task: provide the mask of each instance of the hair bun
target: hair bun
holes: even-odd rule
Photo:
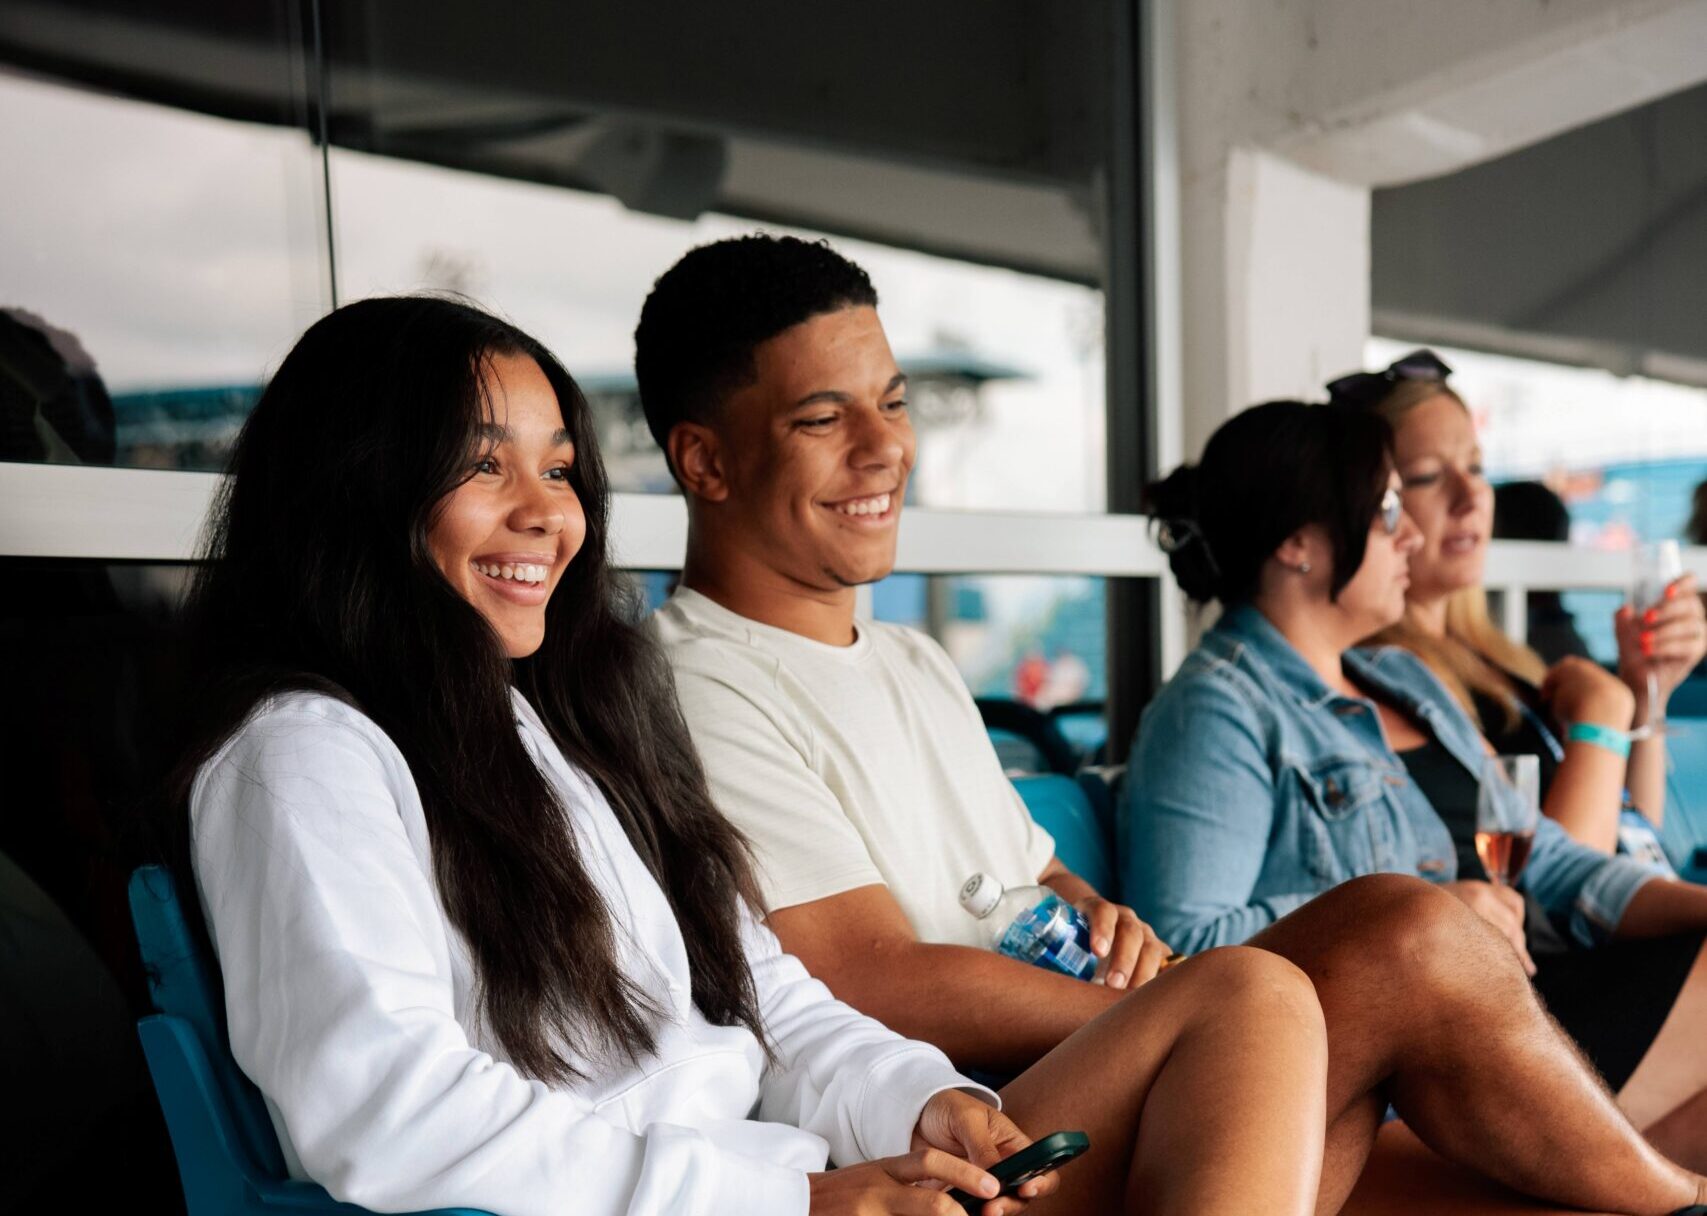
[[[1220,574],[1199,513],[1199,467],[1188,463],[1181,465],[1161,480],[1148,484],[1143,491],[1142,508],[1153,520],[1153,531],[1159,546],[1167,555],[1170,567],[1179,586],[1193,600],[1206,603],[1219,597]]]

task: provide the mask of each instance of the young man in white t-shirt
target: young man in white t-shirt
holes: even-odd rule
[[[1004,777],[968,692],[942,650],[917,632],[854,618],[854,588],[889,574],[914,446],[902,374],[887,344],[867,276],[823,244],[755,235],[694,249],[655,284],[638,326],[636,366],[647,419],[686,495],[691,526],[681,589],[656,615],[688,721],[719,804],[753,843],[777,935],[836,995],[909,1036],[934,1042],[964,1066],[1021,1074],[1003,1095],[1054,1123],[1089,1125],[1123,1141],[1151,1127],[1167,1089],[1158,1070],[1181,1058],[1165,1008],[1218,1009],[1217,951],[1156,975],[1169,951],[1129,909],[1111,903],[1065,868]],[[1513,951],[1455,899],[1415,879],[1381,876],[1345,885],[1271,927],[1254,943],[1291,960],[1313,979],[1326,1017],[1329,1057],[1321,1211],[1337,1211],[1361,1171],[1389,1099],[1432,1147],[1536,1196],[1609,1211],[1669,1211],[1698,1187],[1642,1141],[1539,1008]],[[956,905],[959,883],[980,869],[1008,884],[1043,882],[1087,914],[1100,967],[1097,984],[1072,980],[982,949],[975,921]],[[1241,1117],[1235,1143],[1254,1145],[1272,1121]]]

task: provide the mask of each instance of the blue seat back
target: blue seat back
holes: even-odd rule
[[[1035,743],[1020,734],[1001,728],[988,728],[987,733],[1004,773],[1012,777],[1049,771],[1048,761]]]
[[[159,1012],[182,1023],[198,1042],[210,1073],[207,1092],[218,1099],[217,1113],[229,1121],[229,1137],[243,1164],[268,1177],[284,1177],[285,1168],[278,1142],[260,1092],[238,1068],[229,1051],[222,995],[216,985],[211,961],[204,957],[190,931],[172,874],[161,866],[145,866],[134,872],[129,887],[130,905],[152,1000]]]
[[[1112,842],[1116,839],[1116,814],[1118,787],[1126,772],[1126,765],[1092,765],[1081,768],[1074,777],[1084,791],[1107,841]]]
[[[1095,812],[1084,787],[1073,778],[1058,774],[1044,774],[1015,778],[1013,782],[1033,818],[1054,838],[1056,856],[1071,870],[1109,898],[1118,899],[1110,836]]]
[[[177,1158],[189,1216],[368,1216],[364,1209],[336,1201],[319,1185],[287,1178],[282,1154],[261,1094],[241,1071],[230,1054],[222,997],[211,960],[204,957],[190,931],[172,875],[161,866],[145,866],[131,876],[129,900],[152,1000],[160,1013],[140,1020],[138,1030]],[[446,1209],[420,1216],[490,1216],[471,1209]]]

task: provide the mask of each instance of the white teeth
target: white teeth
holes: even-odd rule
[[[548,574],[548,567],[544,565],[523,563],[490,564],[478,562],[471,563],[478,572],[489,577],[522,583],[544,583]]]
[[[874,515],[884,515],[890,508],[891,494],[883,494],[871,498],[856,500],[844,504],[837,508],[842,513],[855,516]]]

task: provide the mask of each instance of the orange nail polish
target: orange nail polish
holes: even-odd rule
[[[1644,623],[1651,625],[1657,622],[1658,616],[1658,609],[1648,609],[1644,615]]]
[[[1672,600],[1677,596],[1678,588],[1674,585],[1668,585],[1665,589],[1664,594],[1664,598],[1668,601]]]

